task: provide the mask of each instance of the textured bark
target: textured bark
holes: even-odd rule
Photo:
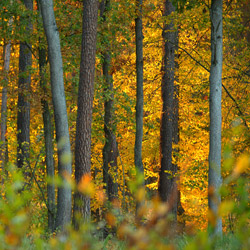
[[[211,20],[211,58],[210,81],[210,133],[209,156],[209,175],[208,179],[209,185],[209,195],[208,199],[209,207],[216,216],[218,212],[218,207],[221,201],[221,197],[219,193],[219,189],[222,183],[221,170],[221,126],[222,122],[221,107],[222,81],[222,57],[223,59],[222,50],[223,46],[222,31],[222,0],[212,0],[211,10],[210,14]],[[214,234],[222,234],[222,220],[218,217],[214,226],[213,224]]]
[[[8,161],[7,138],[6,140],[7,124],[7,101],[8,81],[8,77],[10,61],[11,51],[11,41],[8,42],[8,43],[4,45],[3,56],[4,60],[4,64],[3,68],[4,72],[4,84],[2,90],[2,97],[1,116],[1,136],[0,155],[0,159],[1,163],[2,173],[5,173],[6,171],[5,167]],[[4,181],[4,177],[2,175],[2,182]]]
[[[104,148],[103,149],[103,179],[106,186],[106,190],[108,197],[109,201],[111,201],[118,197],[117,169],[117,163],[118,151],[116,138],[114,130],[115,130],[113,120],[114,109],[113,98],[114,100],[113,91],[113,82],[112,77],[109,73],[110,65],[110,55],[106,52],[103,56],[103,74],[105,83],[104,92],[105,99],[104,108],[104,127],[105,139],[106,139]]]
[[[162,201],[169,203],[171,211],[174,216],[175,220],[177,215],[177,185],[176,180],[177,166],[172,163],[172,156],[173,148],[172,150],[173,134],[173,125],[174,91],[174,84],[175,62],[175,52],[176,48],[175,44],[176,42],[177,32],[174,26],[174,21],[172,18],[169,23],[164,26],[163,34],[164,46],[163,53],[164,53],[162,69],[163,76],[162,81],[162,99],[163,103],[162,112],[161,122],[160,141],[161,165],[158,192],[159,190],[159,195]],[[170,0],[165,0],[164,16],[168,17],[175,9]]]
[[[118,197],[117,169],[117,164],[118,150],[116,138],[115,133],[115,125],[113,120],[114,114],[114,105],[113,82],[112,75],[110,75],[110,60],[111,62],[110,53],[110,47],[109,42],[106,41],[105,45],[105,52],[103,52],[103,61],[102,66],[103,72],[104,84],[103,93],[105,102],[104,103],[104,124],[105,144],[103,150],[103,181],[105,185],[106,193],[109,201],[111,201]],[[106,20],[106,15],[108,10],[110,6],[110,0],[102,0],[100,7],[100,16],[104,24]]]
[[[142,0],[136,0],[136,12],[135,25],[136,47],[136,82],[137,86],[136,91],[136,134],[135,139],[134,156],[134,160],[136,169],[137,179],[139,178],[143,182],[139,183],[141,189],[142,187],[145,195],[145,192],[144,169],[142,159],[142,151],[143,129],[143,107],[144,103],[143,96],[143,37],[142,14]],[[142,197],[142,199],[136,202],[136,211],[138,211],[139,207],[143,204],[145,197]]]
[[[178,173],[180,169],[178,165],[179,151],[179,146],[178,148],[179,140],[179,91],[179,83],[178,85],[179,80],[178,73],[179,69],[179,65],[177,61],[175,61],[175,80],[174,87],[173,106],[173,146],[174,144],[173,153],[173,158],[175,159],[174,168],[178,170],[177,171]],[[179,183],[180,179],[179,173],[177,176],[177,215],[181,215],[185,212],[183,206],[182,208],[181,199],[181,195]],[[176,46],[178,49],[179,38],[179,34],[177,30],[176,39]]]
[[[78,106],[76,130],[75,153],[75,178],[77,183],[79,183],[84,175],[90,175],[91,163],[91,134],[92,114],[92,110],[94,91],[94,78],[95,66],[96,44],[97,29],[98,9],[98,0],[83,0],[83,16],[82,43],[81,54],[80,73],[78,99]],[[90,218],[90,197],[76,191],[74,198],[74,220],[73,222],[76,229],[78,229],[81,221],[88,221]]]
[[[58,187],[56,224],[55,227],[59,229],[64,229],[65,225],[70,223],[71,219],[71,188],[66,187],[67,181],[67,177],[71,177],[72,168],[71,167],[71,154],[69,134],[67,113],[63,76],[63,69],[59,33],[56,24],[52,0],[40,0],[40,3],[43,20],[43,24],[47,39],[48,47],[48,52],[50,67],[51,86],[55,120],[56,136],[58,155],[58,168],[59,174],[63,181],[64,186]]]
[[[41,102],[42,102],[43,114],[44,132],[45,146],[46,162],[46,166],[47,176],[50,181],[53,182],[54,176],[54,161],[53,154],[54,156],[53,141],[52,131],[53,132],[51,121],[51,118],[48,101],[47,102],[46,95],[47,89],[46,87],[47,83],[45,79],[45,67],[47,63],[46,62],[46,50],[44,49],[39,49],[39,61],[40,81],[40,85],[43,91],[43,96]],[[56,213],[55,194],[55,188],[54,184],[48,183],[47,186],[47,192],[48,214],[48,227],[51,233],[52,232],[53,232],[55,228],[55,217]]]
[[[28,70],[32,67],[32,51],[31,53],[32,45],[25,42],[20,42],[19,63],[19,70],[18,93],[18,104],[17,127],[17,140],[18,144],[17,153],[17,164],[18,168],[22,168],[27,177],[29,173],[30,141],[30,93],[31,75]],[[33,0],[23,0],[24,4],[27,9],[33,11]],[[33,26],[32,28],[31,18],[29,18],[29,22],[26,27],[25,32],[28,37],[32,32]]]
[[[137,16],[135,20],[135,24],[136,44],[136,71],[137,81],[136,104],[136,134],[134,154],[135,160],[135,166],[144,177],[144,170],[142,160],[142,151],[143,129],[143,48],[142,15],[142,0],[136,0],[136,14]]]
[[[178,159],[179,155],[179,150],[178,146],[179,142],[179,88],[178,84],[174,84],[174,91],[173,110],[173,144],[174,146],[173,151],[173,155],[175,163],[173,164],[174,168],[175,170],[176,168],[179,173]],[[178,182],[177,189],[177,211],[178,215],[182,215],[184,212],[184,208],[182,207],[181,200],[181,194],[179,184]],[[179,182],[180,181],[179,174],[176,180]]]

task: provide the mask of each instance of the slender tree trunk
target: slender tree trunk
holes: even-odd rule
[[[143,37],[142,14],[142,0],[136,0],[136,12],[135,25],[136,47],[136,78],[137,82],[136,99],[136,134],[134,152],[134,159],[136,170],[137,178],[139,182],[139,186],[143,189],[143,197],[136,201],[136,212],[143,203],[145,199],[145,190],[144,169],[142,159],[142,151],[143,129],[143,107],[144,103],[143,98]]]
[[[47,82],[45,74],[46,70],[47,61],[46,63],[47,51],[43,48],[39,48],[39,63],[40,81],[40,85],[43,92],[41,102],[43,110],[44,135],[45,143],[46,165],[47,178],[49,179],[49,183],[47,183],[47,192],[48,214],[48,228],[52,233],[55,229],[56,210],[55,193],[55,185],[53,184],[55,172],[54,169],[54,156],[53,135],[53,131],[51,117],[48,100],[47,99]],[[40,5],[39,0],[37,2],[38,6],[41,16]],[[39,42],[40,44],[40,39]]]
[[[4,81],[2,91],[2,96],[1,117],[1,130],[0,141],[1,139],[0,146],[0,158],[2,173],[2,183],[4,183],[4,175],[8,173],[6,167],[6,166],[8,162],[8,147],[6,135],[7,131],[7,108],[8,88],[9,80],[8,78],[10,65],[11,49],[11,40],[7,41],[4,41],[3,54],[3,61],[4,59],[3,65]],[[11,17],[9,21],[9,25],[12,29],[13,18]],[[12,0],[10,2],[10,4],[12,4]]]
[[[104,117],[104,127],[105,139],[106,139],[104,148],[103,149],[103,180],[106,185],[106,189],[109,201],[111,201],[118,197],[117,169],[117,163],[118,151],[116,138],[114,130],[113,116],[114,110],[114,106],[113,101],[114,97],[113,92],[113,82],[112,77],[109,73],[110,65],[110,55],[106,51],[103,55],[103,74],[105,83],[104,92],[105,99],[104,108],[105,112]]]
[[[4,45],[3,52],[4,64],[3,68],[4,72],[4,84],[2,90],[2,96],[1,117],[1,137],[0,156],[2,172],[2,183],[4,180],[4,173],[6,172],[6,168],[5,168],[8,161],[8,157],[7,142],[6,138],[7,126],[7,102],[8,80],[9,67],[10,63],[11,49],[11,41],[9,41]]]
[[[53,131],[51,122],[51,118],[48,101],[47,102],[46,96],[46,92],[47,92],[45,75],[46,57],[46,51],[43,47],[42,49],[39,49],[39,60],[40,80],[40,84],[41,88],[43,91],[43,97],[41,101],[42,103],[43,112],[44,134],[45,144],[46,160],[46,164],[47,178],[53,183],[54,175],[54,161],[53,154],[54,156],[53,141],[53,137],[52,135]],[[48,227],[51,233],[52,232],[53,232],[55,228],[55,217],[56,213],[55,194],[55,188],[54,184],[49,183],[47,185],[47,191],[48,213]]]
[[[143,128],[143,43],[142,20],[142,0],[136,0],[136,16],[135,23],[136,45],[136,71],[137,81],[136,104],[136,129],[135,152],[134,156],[135,158],[135,165],[141,174],[144,174],[144,170],[142,160],[142,150]]]
[[[244,1],[243,1],[242,5],[241,9],[242,7],[242,16],[243,24],[245,27],[245,36],[248,43],[250,43],[250,1],[248,0]]]
[[[215,224],[216,225],[211,225],[213,228],[213,233],[217,235],[222,235],[222,221],[220,217],[218,217],[218,207],[221,201],[221,197],[219,193],[219,189],[222,183],[221,170],[221,126],[222,122],[221,107],[222,83],[222,57],[223,59],[222,50],[223,46],[222,31],[222,0],[212,0],[211,10],[210,14],[211,18],[211,58],[210,81],[210,134],[209,157],[209,194],[210,194],[208,198],[209,208],[214,213],[217,218]]]
[[[178,76],[179,66],[178,61],[175,61],[175,80],[174,87],[173,106],[173,146],[174,144],[173,153],[174,163],[175,167],[177,170],[178,173],[180,169],[178,165],[179,151],[179,146],[178,148],[179,140],[179,84],[179,80]],[[177,214],[181,216],[184,212],[184,208],[182,207],[181,200],[181,195],[179,183],[180,179],[179,173],[177,176],[177,203]],[[177,30],[176,39],[176,48],[178,48],[179,40],[179,34]]]
[[[173,134],[173,123],[174,101],[174,85],[175,63],[175,56],[177,31],[174,26],[174,21],[172,17],[170,22],[164,25],[163,35],[164,45],[163,53],[164,53],[162,70],[163,74],[162,83],[162,98],[163,104],[161,122],[160,140],[161,164],[159,183],[159,187],[158,189],[161,200],[169,203],[174,219],[176,222],[177,212],[177,185],[176,180],[177,166],[172,163],[172,156],[173,148],[172,150]],[[176,10],[170,0],[166,0],[164,7],[164,16],[168,17],[172,13]]]
[[[116,198],[118,198],[117,168],[117,163],[118,151],[116,138],[115,133],[115,125],[113,121],[114,107],[113,80],[110,74],[110,63],[111,59],[110,52],[110,45],[107,41],[104,44],[105,48],[105,52],[102,53],[103,57],[103,61],[102,66],[103,72],[104,84],[103,93],[105,102],[104,103],[104,124],[105,144],[103,150],[103,181],[105,185],[106,192],[108,199],[110,202]],[[110,6],[110,0],[102,0],[100,7],[100,16],[102,19],[104,25],[106,21],[106,15],[108,10]]]
[[[76,128],[75,155],[75,174],[76,182],[79,183],[84,176],[91,174],[91,135],[92,113],[94,90],[94,78],[95,66],[96,44],[97,28],[98,10],[98,0],[83,0],[83,18],[82,41],[81,56],[78,101],[77,123]],[[76,191],[74,198],[74,220],[73,222],[76,229],[78,229],[81,221],[88,221],[90,218],[90,197]]]
[[[30,43],[22,42],[20,43],[19,62],[19,70],[18,93],[18,104],[17,127],[17,132],[18,130],[17,137],[18,144],[17,155],[17,164],[18,168],[22,168],[27,178],[29,176],[29,172],[30,142],[30,93],[31,75],[29,71],[32,66],[32,46]],[[32,32],[32,28],[33,30],[31,18],[30,16],[28,23],[26,27],[26,36],[29,36]],[[27,9],[33,11],[33,0],[23,0],[24,4]]]
[[[69,134],[67,112],[63,76],[63,68],[59,34],[56,24],[52,0],[40,0],[41,11],[43,19],[43,24],[47,39],[48,47],[48,53],[50,65],[51,86],[55,120],[56,136],[58,155],[58,168],[59,174],[63,181],[63,185],[58,188],[56,221],[55,228],[64,229],[65,225],[70,223],[71,219],[71,189],[67,185],[67,178],[71,177],[72,170],[71,163],[71,152]]]

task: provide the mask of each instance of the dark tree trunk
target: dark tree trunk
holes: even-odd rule
[[[43,20],[43,24],[47,39],[48,47],[48,54],[50,65],[51,88],[54,111],[58,157],[58,170],[60,178],[62,179],[63,185],[58,188],[57,205],[56,226],[55,224],[56,229],[65,229],[65,225],[69,224],[71,220],[71,212],[72,208],[71,204],[71,189],[67,185],[67,180],[71,175],[72,171],[71,158],[71,151],[69,133],[67,112],[65,94],[64,90],[63,69],[62,57],[61,53],[59,33],[58,31],[54,14],[53,4],[53,0],[40,0],[40,4]]]
[[[113,120],[114,110],[114,105],[113,82],[112,75],[110,75],[110,60],[111,62],[110,53],[110,47],[109,42],[105,41],[104,46],[105,52],[103,52],[103,61],[102,66],[103,72],[104,84],[103,93],[105,102],[104,103],[104,124],[105,144],[103,150],[103,181],[105,185],[106,192],[108,199],[110,202],[116,198],[118,198],[117,168],[117,163],[118,151],[116,138],[115,133],[115,125]],[[100,7],[100,16],[102,19],[102,23],[104,24],[106,20],[106,15],[108,10],[110,6],[110,0],[103,0]]]
[[[243,1],[242,5],[241,9],[242,7],[242,15],[243,25],[245,26],[245,30],[244,35],[245,36],[248,43],[250,43],[250,2],[248,1]]]
[[[103,149],[103,179],[106,186],[106,190],[108,197],[109,201],[111,201],[118,197],[117,169],[117,163],[118,151],[116,138],[114,130],[115,130],[113,120],[114,107],[113,100],[114,96],[113,95],[113,84],[112,77],[109,73],[110,65],[110,56],[107,52],[103,54],[103,74],[105,83],[104,92],[105,99],[104,108],[104,125],[105,141],[105,145]]]
[[[98,0],[83,0],[83,19],[82,42],[79,85],[78,100],[78,105],[75,148],[75,177],[77,184],[81,181],[82,177],[86,175],[90,175],[91,167],[91,132],[92,114],[92,110],[94,91],[94,78],[95,66],[96,44],[97,29],[98,9]],[[88,221],[90,218],[90,197],[81,193],[76,192],[74,196],[74,220],[73,222],[76,229],[78,229],[81,221]]]
[[[29,169],[30,145],[30,93],[31,75],[29,71],[32,66],[32,51],[31,53],[32,45],[25,42],[20,42],[19,63],[19,70],[18,93],[18,104],[17,127],[17,140],[18,144],[17,155],[17,164],[18,168],[22,168],[26,176],[28,176]],[[33,11],[33,0],[23,0],[24,4],[27,9]],[[26,27],[26,36],[29,36],[32,32],[32,27],[31,16]]]
[[[172,163],[172,157],[173,149],[172,145],[173,141],[173,126],[174,98],[174,86],[175,64],[175,58],[176,42],[177,32],[174,26],[174,21],[172,17],[170,22],[164,25],[163,36],[164,45],[163,54],[164,52],[162,70],[163,75],[162,82],[162,98],[163,104],[161,122],[160,140],[161,164],[159,183],[159,187],[158,189],[161,200],[169,203],[171,212],[174,215],[175,221],[177,216],[177,185],[176,180],[177,166]],[[167,17],[176,10],[170,0],[165,0],[164,16]]]
[[[135,151],[135,155],[134,153],[135,161],[135,165],[141,174],[144,175],[144,170],[142,160],[142,150],[143,128],[143,48],[142,15],[142,0],[136,1],[136,14],[137,16],[135,20],[135,24],[136,44],[136,71],[137,81],[136,104],[136,130]]]
[[[221,170],[221,131],[222,117],[221,113],[222,79],[222,59],[223,55],[222,53],[223,49],[222,28],[222,0],[212,0],[211,10],[210,14],[211,20],[211,58],[210,81],[210,100],[209,98],[210,108],[209,112],[210,116],[210,123],[209,158],[209,175],[208,179],[209,187],[209,194],[210,194],[208,198],[209,208],[214,214],[217,218],[216,219],[215,225],[211,225],[213,229],[213,233],[216,235],[222,235],[222,219],[219,217],[217,217],[218,213],[218,209],[221,202],[221,196],[219,193],[219,189],[222,183]]]
[[[142,151],[143,129],[143,107],[144,103],[143,98],[143,37],[142,14],[142,0],[136,0],[136,12],[135,25],[136,47],[136,77],[137,83],[136,81],[137,86],[136,93],[136,134],[134,152],[134,160],[136,169],[137,179],[142,181],[139,184],[140,188],[142,188],[144,192],[144,196],[140,198],[141,200],[137,200],[136,205],[136,212],[138,209],[144,202],[145,198],[145,190],[144,169],[142,159]]]
[[[173,142],[174,148],[173,148],[174,168],[179,172],[178,160],[179,156],[179,146],[178,148],[179,140],[179,86],[178,82],[179,80],[178,75],[179,65],[177,61],[175,61],[175,77],[173,103]],[[177,211],[178,215],[182,215],[184,212],[184,208],[182,207],[181,200],[181,195],[179,182],[180,180],[179,173],[177,176],[178,183],[177,184]],[[179,36],[178,31],[177,30],[176,39],[176,48],[178,48]]]
[[[0,156],[2,172],[2,184],[4,181],[4,173],[6,173],[6,165],[8,161],[8,152],[6,135],[7,129],[7,103],[8,77],[10,60],[11,50],[11,41],[7,41],[9,42],[4,45],[3,51],[4,65],[3,64],[4,76],[4,84],[2,90],[2,96],[1,117],[1,137]]]
[[[54,153],[53,142],[53,137],[52,135],[53,131],[51,121],[51,116],[48,102],[46,96],[47,90],[47,86],[46,88],[47,83],[45,77],[46,55],[46,50],[42,48],[43,49],[39,49],[39,59],[40,81],[40,85],[43,92],[43,96],[41,101],[42,103],[43,112],[44,134],[45,143],[46,163],[47,178],[53,183],[54,175],[54,159],[53,157]],[[47,186],[47,191],[48,213],[48,227],[51,233],[55,228],[55,217],[56,213],[55,196],[55,188],[54,184],[48,183]]]

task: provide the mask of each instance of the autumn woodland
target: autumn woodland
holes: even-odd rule
[[[249,199],[250,139],[250,0],[74,0],[0,0],[0,100],[1,110],[0,167],[1,187],[0,210],[0,249],[250,249],[250,203]]]

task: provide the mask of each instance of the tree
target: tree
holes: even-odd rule
[[[134,153],[134,158],[137,175],[139,176],[141,175],[142,182],[141,185],[144,190],[144,169],[142,161],[142,151],[143,129],[143,75],[143,35],[142,28],[143,30],[142,23],[142,0],[136,0],[136,13],[135,24],[136,46],[136,77],[137,81],[136,98],[136,135]]]
[[[55,197],[55,187],[53,183],[54,175],[54,155],[53,138],[52,133],[53,131],[51,121],[51,117],[48,100],[47,101],[46,97],[47,84],[45,75],[46,57],[46,52],[45,48],[39,48],[39,63],[40,81],[40,85],[43,92],[41,102],[43,110],[44,135],[45,143],[45,150],[46,160],[45,158],[46,164],[47,177],[50,183],[47,184],[47,193],[48,215],[48,227],[51,232],[53,232],[55,228],[55,216],[56,212]]]
[[[173,142],[173,127],[174,93],[174,85],[175,63],[175,58],[176,42],[177,32],[174,25],[173,14],[175,10],[174,6],[170,0],[166,0],[164,6],[164,11],[163,16],[169,18],[169,22],[164,25],[162,36],[164,45],[163,53],[164,53],[163,57],[162,74],[163,74],[162,81],[162,99],[163,103],[162,112],[161,122],[160,139],[160,147],[161,167],[159,177],[159,185],[158,190],[160,198],[164,202],[168,202],[171,208],[171,212],[174,216],[175,220],[177,215],[177,186],[176,179],[177,167],[172,161],[172,154],[173,150],[172,146]]]
[[[80,73],[78,96],[78,105],[76,129],[75,152],[75,175],[76,183],[78,184],[88,175],[90,179],[91,161],[91,134],[92,114],[92,110],[94,91],[94,78],[95,66],[96,44],[97,30],[98,8],[98,0],[83,0],[83,17],[82,40],[81,54]],[[90,216],[90,197],[79,192],[75,192],[74,199],[74,213],[73,222],[76,229],[79,228],[81,220],[88,221]]]
[[[113,79],[110,73],[111,61],[110,42],[105,40],[109,39],[104,39],[103,44],[104,50],[102,53],[102,67],[104,83],[103,93],[104,99],[104,124],[105,144],[103,150],[103,181],[105,185],[106,193],[109,201],[111,201],[118,197],[118,193],[117,172],[117,165],[118,149],[116,137],[115,133],[114,114],[114,100]],[[102,0],[100,7],[100,16],[102,19],[102,24],[104,25],[106,21],[106,16],[108,11],[110,7],[110,0]]]
[[[209,195],[208,199],[209,207],[216,217],[215,225],[212,225],[214,233],[220,235],[222,234],[222,219],[218,217],[218,208],[221,201],[221,197],[219,193],[219,189],[222,183],[221,170],[221,131],[222,117],[221,112],[222,78],[222,57],[223,59],[222,51],[223,47],[222,30],[222,0],[212,0],[211,11],[210,15],[211,19],[211,58],[210,81],[210,91],[209,108],[210,120],[209,153],[209,175],[208,179],[209,183]]]
[[[1,167],[3,171],[5,171],[5,167],[7,162],[8,162],[8,149],[6,137],[7,127],[7,105],[8,85],[8,77],[10,61],[11,49],[11,41],[8,41],[8,42],[4,44],[3,53],[4,64],[3,68],[5,76],[4,77],[4,84],[2,90],[2,97],[1,116],[1,144],[0,153]],[[4,180],[3,176],[2,178],[2,182]],[[12,21],[10,19],[10,25]]]
[[[22,168],[26,176],[28,174],[30,163],[29,164],[30,132],[30,91],[31,77],[30,70],[32,66],[32,45],[24,41],[20,41],[19,64],[19,70],[18,93],[18,104],[17,127],[17,139],[18,143],[17,154],[17,164],[18,168]],[[28,37],[32,32],[32,23],[31,18],[32,17],[28,16],[28,20],[25,29],[25,36]],[[24,0],[23,2],[28,11],[33,11],[33,0]]]
[[[58,168],[59,174],[63,181],[63,185],[58,188],[56,222],[55,227],[57,228],[64,229],[65,225],[70,223],[71,219],[71,189],[67,185],[67,178],[70,178],[72,170],[71,165],[71,153],[69,135],[66,102],[64,90],[63,72],[63,68],[59,34],[56,24],[52,0],[40,0],[40,4],[44,28],[47,39],[48,47],[48,54],[50,65],[51,88],[52,92],[52,99],[54,108],[54,112],[56,132],[56,136],[58,155]]]
[[[179,131],[179,91],[178,74],[176,73],[175,81],[174,86],[173,106],[173,119],[172,123],[173,129],[173,146],[174,144],[173,153],[174,162],[173,164],[179,173],[180,168],[178,165],[179,151],[179,147],[178,145],[180,140]],[[181,194],[180,189],[177,184],[177,214],[181,216],[184,212],[184,208],[182,207],[181,200]],[[175,63],[175,71],[179,71],[179,66],[177,60]],[[176,41],[176,47],[178,47],[178,43],[179,37],[178,32],[177,30]],[[179,180],[179,175],[178,177],[178,182]]]

